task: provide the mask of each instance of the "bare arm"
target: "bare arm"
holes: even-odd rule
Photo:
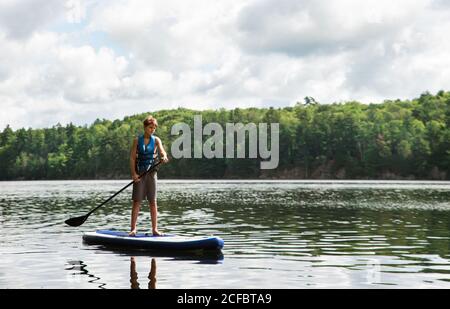
[[[136,163],[137,143],[137,139],[136,137],[133,141],[133,142],[130,153],[130,169],[133,180],[138,180],[138,176],[135,169],[136,169]]]
[[[156,137],[156,145],[161,156],[161,161],[162,159],[163,163],[167,163],[168,161],[167,153],[166,152],[162,144],[162,142],[160,138],[158,137]]]

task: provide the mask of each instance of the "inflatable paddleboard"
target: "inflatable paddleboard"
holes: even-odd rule
[[[134,236],[129,236],[127,232],[123,232],[112,230],[98,230],[94,232],[88,232],[83,235],[83,240],[88,244],[95,244],[107,246],[130,248],[136,249],[159,250],[219,250],[223,248],[224,242],[221,238],[213,236],[185,236],[171,235],[155,236],[148,234],[139,233]]]

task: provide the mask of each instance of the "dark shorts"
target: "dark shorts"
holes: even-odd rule
[[[157,172],[156,171],[149,173],[142,177],[138,183],[133,183],[133,187],[132,198],[133,201],[141,201],[146,198],[149,202],[156,201],[157,179]]]

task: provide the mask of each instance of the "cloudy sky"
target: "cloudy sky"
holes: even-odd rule
[[[1,0],[0,8],[0,130],[8,124],[15,129],[22,127],[49,127],[59,123],[89,124],[97,118],[115,119],[138,113],[181,107],[195,108],[276,107],[290,106],[310,95],[322,103],[356,100],[366,103],[381,102],[386,99],[407,99],[416,97],[425,91],[450,90],[450,1],[442,0],[178,0],[155,1],[143,0]]]

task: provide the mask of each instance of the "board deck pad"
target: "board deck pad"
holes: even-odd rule
[[[140,249],[171,250],[196,250],[200,249],[209,250],[219,250],[223,248],[224,242],[221,238],[214,236],[183,236],[170,234],[166,234],[161,236],[155,236],[145,233],[139,233],[134,236],[129,236],[127,232],[112,230],[98,230],[94,232],[88,232],[83,235],[83,241],[89,244],[95,244],[107,246],[123,247]]]

